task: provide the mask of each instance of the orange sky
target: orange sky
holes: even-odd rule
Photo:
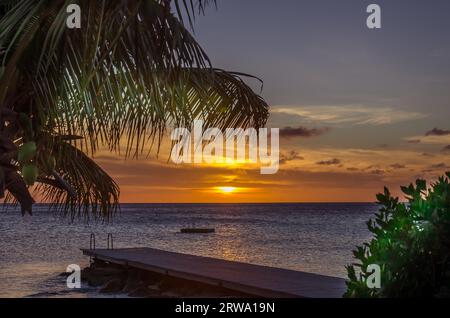
[[[99,153],[97,160],[115,179],[121,187],[122,202],[249,202],[374,201],[376,193],[382,191],[385,185],[398,194],[399,185],[408,184],[421,177],[431,180],[449,170],[450,140],[450,127],[448,120],[450,113],[450,78],[448,1],[435,1],[431,7],[427,1],[408,1],[408,10],[404,11],[404,4],[398,1],[384,1],[383,28],[374,32],[365,26],[365,6],[346,1],[333,6],[333,10],[325,10],[323,1],[284,1],[283,6],[273,5],[273,1],[250,0],[246,1],[221,1],[218,10],[211,9],[197,19],[195,36],[209,55],[215,67],[256,75],[264,81],[264,88],[261,94],[270,106],[271,114],[268,126],[280,128],[291,127],[280,141],[282,165],[276,175],[261,175],[257,166],[208,166],[176,165],[167,163],[168,153],[164,146],[159,161],[153,158],[126,161],[108,153]],[[218,192],[216,187],[236,187],[237,191],[229,193]],[[249,80],[249,84],[260,92],[260,82]]]
[[[261,94],[270,106],[271,113],[268,126],[284,129],[280,142],[281,164],[279,171],[273,175],[261,175],[258,167],[251,165],[177,165],[167,162],[169,151],[166,139],[158,160],[154,157],[126,161],[118,155],[103,151],[96,154],[96,160],[117,182],[121,188],[121,202],[372,202],[385,185],[394,193],[399,195],[399,186],[408,184],[418,178],[434,179],[450,169],[450,126],[447,121],[450,116],[450,43],[447,38],[450,25],[448,14],[449,1],[435,1],[431,7],[427,1],[408,1],[408,11],[400,1],[384,1],[383,8],[390,14],[384,15],[382,29],[376,31],[367,29],[364,22],[365,7],[348,0],[333,6],[333,10],[325,10],[322,1],[284,1],[282,7],[272,1],[249,0],[245,1],[221,1],[218,10],[211,9],[197,19],[195,37],[206,51],[216,67],[255,75],[265,82]],[[261,88],[260,82],[246,79],[258,94]],[[220,187],[233,190],[221,192]]]
[[[383,190],[384,185],[389,186],[394,193],[399,194],[399,186],[409,183],[417,177],[435,178],[446,169],[441,163],[443,159],[441,153],[424,153],[423,146],[418,146],[405,140],[402,147],[391,148],[386,145],[368,148],[330,146],[323,143],[327,132],[322,136],[280,138],[281,163],[279,171],[272,175],[261,175],[259,166],[252,164],[184,164],[178,165],[168,161],[169,146],[165,141],[158,159],[154,156],[147,158],[143,157],[138,160],[124,158],[101,150],[94,159],[117,181],[121,189],[121,202],[154,202],[183,203],[206,202],[211,203],[226,202],[230,203],[241,202],[371,202],[375,200],[375,194]],[[423,143],[431,137],[423,137]],[[410,138],[421,138],[419,135]]]

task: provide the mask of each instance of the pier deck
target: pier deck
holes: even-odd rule
[[[124,249],[82,249],[83,254],[100,260],[175,277],[222,287],[256,296],[270,298],[281,297],[341,298],[345,290],[345,279],[284,269],[263,266],[212,258],[165,251],[151,248],[126,248]]]

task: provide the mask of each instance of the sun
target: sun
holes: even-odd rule
[[[228,186],[224,187],[217,187],[217,189],[221,192],[225,194],[229,194],[234,192],[236,191],[236,187],[233,187]]]

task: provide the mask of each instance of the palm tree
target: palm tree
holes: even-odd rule
[[[155,145],[158,152],[161,140],[169,127],[178,126],[188,127],[194,118],[202,118],[208,127],[262,127],[268,118],[268,106],[241,78],[248,75],[213,68],[206,54],[191,34],[193,21],[212,0],[2,0],[0,7],[0,197],[8,190],[4,202],[19,201],[23,213],[31,212],[34,201],[29,191],[30,185],[44,200],[52,202],[67,215],[73,217],[109,218],[116,210],[119,197],[118,184],[90,158],[102,146],[107,146],[109,150],[117,152],[123,144],[125,157],[134,157],[142,153],[146,144]],[[73,3],[80,5],[82,16],[81,30],[66,28],[67,6]]]

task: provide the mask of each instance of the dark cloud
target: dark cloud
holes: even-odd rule
[[[327,127],[319,128],[308,128],[300,126],[300,127],[295,128],[291,127],[285,127],[280,129],[280,137],[285,138],[290,138],[301,137],[308,138],[322,135],[326,133],[331,129]]]
[[[426,135],[427,136],[443,136],[450,135],[450,130],[445,130],[437,128],[433,128],[433,129],[427,132]]]
[[[358,168],[350,167],[346,169],[348,170],[347,171],[355,172],[360,171]]]
[[[367,167],[362,170],[366,171],[374,169],[378,169],[380,167],[377,165],[371,165]]]
[[[280,164],[284,164],[288,162],[288,161],[299,160],[304,160],[304,157],[300,155],[297,151],[292,150],[286,154],[285,153],[281,153],[279,162]]]
[[[391,164],[390,167],[396,169],[402,169],[406,168],[406,166],[402,164],[396,163],[395,164]]]
[[[372,174],[377,175],[381,175],[385,174],[385,171],[380,169],[376,169],[369,172]]]
[[[441,163],[432,165],[431,166],[430,168],[433,169],[447,169],[448,167],[446,163]]]
[[[444,152],[450,152],[450,145],[448,145],[446,146],[441,150]]]
[[[336,158],[334,158],[330,160],[320,161],[315,164],[322,165],[337,165],[341,164],[341,160]]]
[[[421,140],[419,139],[411,139],[413,140],[408,140],[408,143],[413,144],[417,144],[421,142]]]

